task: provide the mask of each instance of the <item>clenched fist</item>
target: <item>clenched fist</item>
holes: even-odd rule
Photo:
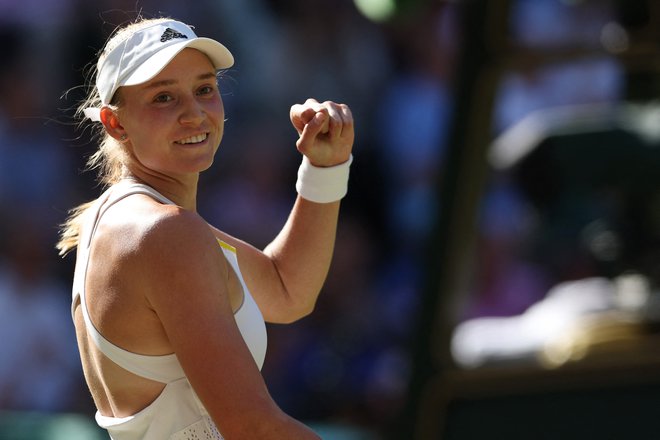
[[[297,149],[308,158],[312,165],[319,167],[327,167],[336,165],[346,162],[349,158],[352,150],[354,139],[354,123],[352,114],[349,107],[344,104],[338,104],[331,101],[320,103],[314,99],[307,99],[304,104],[296,104],[291,107],[290,114],[291,122],[299,134],[299,138],[296,143]]]

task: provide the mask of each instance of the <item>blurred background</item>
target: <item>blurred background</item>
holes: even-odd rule
[[[299,157],[288,117],[289,106],[310,97],[349,103],[356,119],[357,135],[349,194],[343,203],[334,263],[314,314],[290,326],[269,326],[269,349],[263,373],[274,398],[289,414],[314,426],[325,439],[524,439],[651,438],[660,402],[659,282],[660,278],[660,112],[660,4],[651,0],[203,0],[192,2],[162,0],[0,0],[0,383],[0,440],[107,439],[93,424],[94,407],[82,377],[69,310],[73,257],[59,258],[53,244],[68,209],[101,193],[93,172],[82,173],[87,158],[96,149],[88,130],[78,127],[72,113],[83,95],[84,73],[112,30],[137,16],[171,16],[194,25],[198,34],[222,40],[235,55],[236,63],[220,82],[227,114],[224,139],[214,167],[202,176],[198,210],[210,223],[263,248],[283,225],[292,203]]]

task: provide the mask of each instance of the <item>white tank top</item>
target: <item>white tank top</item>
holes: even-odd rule
[[[185,440],[189,439],[222,440],[222,437],[189,383],[175,354],[156,356],[138,354],[122,349],[104,338],[91,321],[87,308],[84,288],[91,242],[100,219],[105,211],[115,203],[132,194],[146,194],[164,204],[175,204],[148,186],[130,182],[120,182],[107,190],[92,207],[79,242],[79,252],[74,275],[72,298],[74,306],[79,296],[87,332],[101,352],[121,367],[139,376],[166,384],[161,394],[146,408],[134,415],[122,418],[106,417],[97,412],[96,421],[102,428],[107,429],[113,440]],[[235,248],[219,240],[217,240],[227,260],[239,279],[243,290],[243,302],[234,315],[239,330],[257,365],[261,369],[265,358],[267,339],[264,319],[246,285],[239,268]]]

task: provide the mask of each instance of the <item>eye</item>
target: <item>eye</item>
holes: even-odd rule
[[[217,88],[211,85],[204,85],[199,88],[197,92],[198,95],[206,95],[213,94],[215,91],[216,89]]]
[[[170,101],[173,99],[171,95],[162,93],[164,94],[162,94],[157,95],[154,99],[154,102],[157,103],[165,103]]]

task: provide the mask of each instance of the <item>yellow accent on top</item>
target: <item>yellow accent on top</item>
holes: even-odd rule
[[[219,239],[217,239],[217,241],[221,247],[233,253],[236,253],[236,248]]]

